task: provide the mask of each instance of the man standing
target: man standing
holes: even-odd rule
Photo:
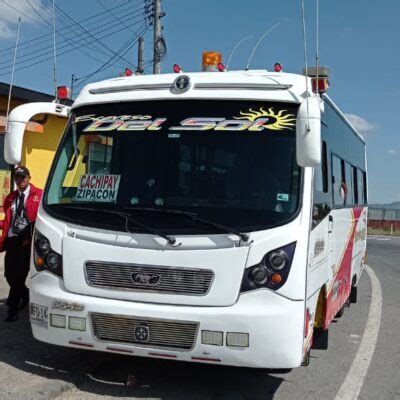
[[[43,191],[30,184],[30,174],[28,169],[23,166],[17,166],[14,171],[14,179],[17,189],[10,193],[6,198],[3,205],[5,216],[3,223],[3,231],[0,240],[0,251],[6,251],[4,262],[5,266],[5,276],[10,288],[9,295],[7,300],[8,312],[5,322],[15,322],[18,318],[18,310],[23,308],[29,304],[29,289],[25,286],[25,281],[29,271],[30,265],[30,254],[33,231],[33,229]]]

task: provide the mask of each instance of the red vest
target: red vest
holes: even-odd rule
[[[5,198],[3,206],[5,217],[3,221],[0,221],[0,229],[3,229],[1,238],[0,239],[0,252],[4,251],[3,244],[8,235],[8,232],[10,228],[12,220],[12,205],[18,195],[18,189],[12,192]],[[35,222],[36,220],[38,210],[42,196],[43,192],[41,189],[35,187],[34,185],[30,184],[30,191],[25,203],[25,211],[26,215],[30,222]]]

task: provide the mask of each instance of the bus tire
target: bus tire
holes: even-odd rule
[[[328,343],[329,333],[328,329],[318,328],[314,328],[313,339],[312,349],[324,350],[328,349]]]
[[[337,313],[335,316],[335,318],[341,318],[343,316],[345,309],[347,301]]]
[[[357,303],[357,286],[352,286],[350,294],[350,303]]]

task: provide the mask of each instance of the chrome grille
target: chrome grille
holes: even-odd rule
[[[95,338],[100,341],[134,344],[138,344],[158,348],[167,348],[183,350],[189,350],[193,348],[197,336],[198,326],[197,322],[180,322],[171,320],[149,319],[138,317],[119,315],[96,313],[90,313],[90,317]],[[142,327],[147,327],[149,334],[148,340],[144,341],[137,338],[136,331]]]
[[[213,270],[201,269],[145,265],[130,264],[108,263],[90,261],[85,263],[85,272],[86,280],[89,286],[107,288],[156,292],[201,296],[207,294],[211,286],[214,276]]]

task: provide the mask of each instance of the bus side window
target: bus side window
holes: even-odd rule
[[[321,164],[315,168],[314,173],[314,178],[313,215],[312,223],[313,227],[317,225],[331,210],[330,201],[328,190],[328,174],[327,151],[327,146],[325,141],[323,141],[322,145]]]
[[[357,169],[357,181],[358,199],[358,204],[361,205],[364,203],[363,194],[363,180],[362,171],[359,169]]]
[[[334,205],[339,207],[345,205],[345,201],[346,199],[345,195],[346,191],[344,179],[344,163],[341,159],[334,155],[332,155],[332,181],[333,203]]]
[[[346,205],[350,205],[350,206],[355,204],[354,201],[355,196],[354,195],[353,176],[352,171],[352,167],[349,163],[345,162],[345,172],[346,198]]]
[[[357,168],[353,166],[352,169],[353,188],[354,192],[354,203],[355,205],[359,204],[359,196],[358,181],[357,172]]]
[[[366,172],[362,172],[363,178],[363,204],[367,205],[366,204],[368,203],[367,194],[367,181]]]

